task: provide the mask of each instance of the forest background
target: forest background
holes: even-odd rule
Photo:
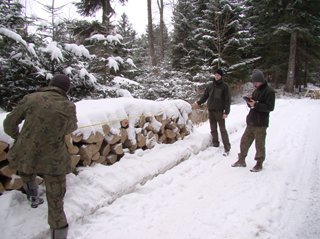
[[[80,0],[74,3],[82,19],[68,19],[61,17],[61,12],[66,5],[55,7],[55,0],[42,6],[51,17],[49,21],[33,14],[28,16],[25,7],[30,0],[13,1],[0,0],[0,108],[9,112],[25,94],[31,93],[41,87],[47,86],[54,74],[61,73],[69,75],[72,81],[72,89],[67,93],[72,101],[90,98],[96,99],[117,97],[127,90],[135,98],[156,100],[175,99],[183,99],[192,104],[202,94],[204,89],[213,79],[214,69],[222,68],[224,72],[224,79],[230,86],[233,93],[238,91],[244,83],[248,82],[253,69],[258,68],[263,71],[267,81],[276,89],[281,88],[290,93],[298,92],[305,88],[308,82],[319,85],[320,79],[320,0],[194,0],[146,0],[148,12],[148,23],[144,34],[138,35],[125,12],[116,23],[114,4],[126,4],[129,0]],[[172,8],[172,30],[168,30],[163,13],[165,8]],[[90,20],[90,16],[100,11],[102,20]],[[159,14],[159,22],[154,21],[154,12]],[[155,12],[153,8],[155,2],[158,8]]]

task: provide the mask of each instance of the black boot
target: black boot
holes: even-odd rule
[[[256,165],[249,171],[254,172],[260,172],[261,171],[263,167],[262,166],[263,162],[261,161],[257,161]]]

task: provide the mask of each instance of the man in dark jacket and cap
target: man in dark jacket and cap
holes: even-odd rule
[[[37,174],[41,174],[44,178],[46,187],[46,195],[48,206],[48,223],[50,226],[50,232],[51,238],[58,239],[67,238],[68,226],[66,217],[63,208],[63,200],[66,190],[66,174],[71,173],[71,158],[66,146],[65,135],[69,134],[77,129],[76,109],[74,104],[68,100],[66,93],[70,90],[70,79],[66,75],[60,74],[55,76],[50,82],[48,87],[41,88],[34,93],[25,96],[17,105],[6,117],[3,123],[4,131],[15,140],[13,145],[8,152],[9,167],[18,170],[29,201],[31,201],[31,207],[35,208],[45,201],[38,196],[38,187],[36,181]],[[19,128],[19,124],[24,120],[21,130]]]
[[[231,96],[229,87],[223,80],[223,72],[221,69],[217,69],[214,73],[215,77],[214,81],[209,84],[200,100],[193,104],[194,108],[195,107],[202,104],[207,101],[207,105],[209,113],[210,126],[213,144],[214,147],[219,147],[219,141],[218,137],[217,124],[219,124],[220,131],[225,151],[223,155],[228,157],[230,150],[231,146],[225,124],[225,120],[230,112]]]
[[[250,108],[250,112],[247,116],[246,123],[247,121],[247,126],[243,135],[241,139],[240,147],[240,151],[238,161],[233,164],[232,163],[232,167],[246,167],[245,159],[247,155],[248,151],[254,140],[255,140],[256,152],[255,159],[257,164],[249,171],[254,172],[258,172],[262,170],[262,165],[266,157],[265,152],[265,144],[267,127],[269,126],[269,113],[274,110],[275,104],[275,92],[268,84],[265,80],[263,73],[259,70],[254,70],[254,71],[251,77],[252,81],[256,88],[252,95],[253,96],[248,95],[251,101],[247,102]]]

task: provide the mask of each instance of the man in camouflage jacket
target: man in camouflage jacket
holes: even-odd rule
[[[66,94],[70,88],[70,80],[66,75],[58,74],[50,82],[48,87],[41,88],[36,92],[25,96],[12,111],[6,117],[3,123],[4,131],[16,141],[8,152],[9,167],[18,170],[23,182],[23,187],[27,193],[27,197],[31,202],[31,207],[36,207],[44,201],[38,195],[38,187],[35,179],[37,174],[41,174],[44,178],[46,186],[46,194],[48,205],[48,223],[50,226],[51,238],[67,238],[68,225],[63,208],[63,200],[66,190],[66,176],[71,170],[71,158],[65,142],[65,135],[69,134],[77,129],[76,109],[74,104],[69,101]],[[19,124],[24,120],[21,130],[19,130]]]
[[[240,146],[240,150],[239,157],[238,161],[233,164],[232,163],[232,167],[246,167],[245,159],[247,155],[248,151],[254,140],[255,140],[256,150],[255,160],[257,161],[255,166],[249,171],[254,172],[258,172],[262,170],[262,165],[265,159],[265,148],[266,132],[269,125],[269,116],[270,112],[274,110],[275,104],[275,92],[268,84],[265,80],[263,74],[260,70],[255,70],[251,78],[256,88],[251,97],[249,94],[248,97],[252,100],[248,104],[250,107],[250,111],[246,118],[247,126],[243,135],[241,139]]]
[[[207,101],[207,105],[209,113],[210,126],[213,144],[214,147],[219,147],[219,141],[218,137],[217,124],[219,124],[220,131],[225,151],[224,156],[228,156],[231,146],[225,124],[225,120],[230,112],[231,96],[229,87],[222,79],[223,75],[223,71],[220,69],[218,69],[214,72],[215,76],[215,80],[209,84],[205,91],[203,95],[198,102],[194,103],[194,107],[200,105]]]

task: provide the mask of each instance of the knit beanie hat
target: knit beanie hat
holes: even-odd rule
[[[261,71],[257,69],[256,68],[253,72],[252,77],[251,75],[252,82],[260,82],[264,83],[265,81],[264,76],[262,72],[263,71]]]
[[[55,86],[60,88],[66,92],[68,92],[70,88],[71,84],[70,80],[68,76],[61,74],[57,74],[59,75],[54,76],[52,80],[50,81],[49,86]]]
[[[217,74],[221,75],[222,78],[223,76],[223,71],[220,69],[216,69],[218,70],[215,70],[214,74],[219,73]]]

